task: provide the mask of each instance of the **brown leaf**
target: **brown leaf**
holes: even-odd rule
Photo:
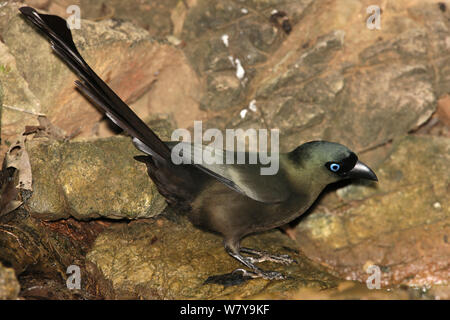
[[[0,217],[16,209],[23,203],[20,191],[27,191],[32,192],[32,176],[31,167],[28,154],[25,148],[25,135],[20,135],[15,143],[11,145],[5,156],[4,165],[2,172],[2,182],[0,206]]]

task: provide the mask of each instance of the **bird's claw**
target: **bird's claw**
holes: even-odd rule
[[[297,261],[293,259],[288,255],[274,255],[267,252],[255,250],[254,249],[242,248],[242,252],[252,254],[256,256],[257,257],[246,257],[247,260],[251,263],[260,263],[266,261],[288,265],[294,263],[298,263]]]
[[[257,278],[255,277],[256,273],[254,272],[248,271],[242,268],[239,268],[235,270],[231,273],[233,274],[237,274],[235,273],[241,272],[243,277]]]
[[[258,278],[262,278],[268,280],[283,280],[287,278],[286,276],[281,273],[274,271],[261,271],[263,270],[250,271],[240,268],[233,271],[233,274],[237,272],[242,272],[243,277],[247,277],[255,279]]]
[[[262,272],[261,277],[268,280],[283,280],[287,278],[286,276],[279,272],[273,271],[268,271],[266,272]]]
[[[268,256],[263,256],[255,258],[253,257],[245,257],[252,263],[259,263],[267,261],[287,265],[294,263],[298,263],[297,261],[291,258],[287,255],[282,255],[278,256],[274,255],[266,255]]]

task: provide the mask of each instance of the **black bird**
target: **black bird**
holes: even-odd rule
[[[321,141],[308,142],[288,153],[279,155],[279,171],[274,175],[260,175],[261,164],[174,164],[171,157],[171,150],[178,142],[164,142],[100,79],[79,54],[65,20],[57,16],[40,14],[30,7],[23,7],[19,10],[30,21],[48,38],[55,53],[74,70],[80,80],[75,82],[79,90],[101,109],[116,124],[132,137],[136,147],[149,156],[142,156],[137,159],[146,163],[149,175],[169,204],[187,211],[188,218],[194,225],[223,235],[225,250],[252,271],[240,269],[246,276],[270,279],[284,279],[283,275],[277,272],[262,271],[255,263],[269,260],[274,262],[290,263],[295,261],[285,255],[274,255],[240,246],[241,239],[250,234],[276,228],[293,220],[305,212],[328,184],[348,178],[357,178],[377,180],[375,173],[358,159],[354,153],[344,146],[336,143]],[[192,158],[192,152],[187,152],[182,158]],[[219,157],[226,154],[218,152]]]

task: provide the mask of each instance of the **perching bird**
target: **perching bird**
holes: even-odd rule
[[[261,175],[261,164],[174,164],[171,157],[171,150],[178,142],[164,142],[100,79],[79,54],[65,20],[57,16],[40,14],[30,7],[21,7],[20,12],[47,36],[55,53],[75,71],[80,80],[75,82],[79,90],[101,109],[116,124],[132,137],[136,148],[148,155],[139,157],[147,166],[149,175],[169,204],[187,211],[188,218],[196,226],[223,235],[226,252],[251,270],[240,269],[246,276],[270,279],[284,279],[283,275],[277,272],[264,271],[254,264],[266,260],[282,263],[290,263],[295,261],[284,255],[274,255],[240,246],[241,239],[250,234],[275,228],[290,222],[304,213],[328,184],[350,178],[377,180],[375,173],[358,159],[354,153],[341,144],[323,141],[314,141],[303,144],[291,152],[279,155],[279,171],[274,175]],[[188,152],[181,157],[192,159],[194,152]],[[226,151],[217,154],[225,156]]]

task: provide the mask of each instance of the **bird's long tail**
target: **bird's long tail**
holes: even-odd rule
[[[134,141],[138,148],[162,160],[170,160],[170,150],[166,145],[130,108],[126,103],[122,101],[106,83],[92,70],[79,53],[73,41],[71,32],[68,28],[65,20],[57,16],[53,15],[40,14],[34,9],[30,7],[20,7],[20,12],[48,38],[55,53],[75,71],[80,80],[75,82],[80,91],[105,112],[107,116],[127,133],[132,136]]]

